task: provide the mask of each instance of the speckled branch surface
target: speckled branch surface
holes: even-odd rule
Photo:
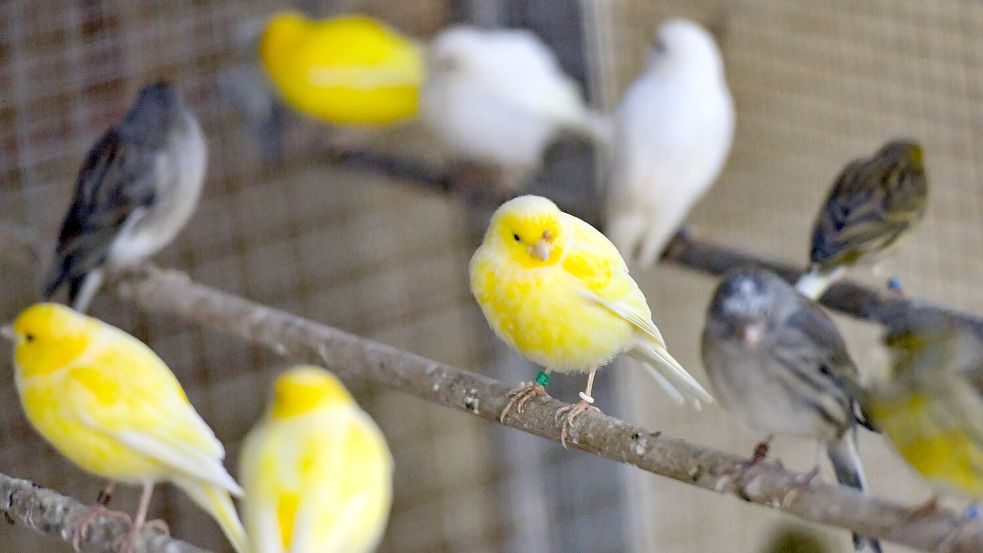
[[[146,310],[169,315],[262,345],[293,361],[314,363],[411,394],[427,401],[462,410],[494,422],[504,406],[509,385],[484,376],[456,368],[195,283],[183,273],[158,269],[148,263],[119,275],[115,285],[118,295]],[[911,508],[870,496],[818,479],[804,487],[797,486],[801,476],[772,465],[760,465],[752,469],[743,480],[741,499],[773,508],[813,521],[852,530],[927,551],[934,550],[950,536],[959,523],[958,515],[944,510],[921,517],[911,517]],[[662,432],[638,427],[604,415],[586,412],[571,431],[570,446],[708,490],[726,492],[728,476],[734,474],[744,459],[684,441]],[[554,421],[554,412],[565,404],[549,397],[531,401],[522,415],[508,417],[506,425],[558,442],[561,428]],[[959,539],[949,539],[948,551],[955,553],[983,552],[983,527],[976,524],[959,531]]]
[[[42,534],[71,543],[73,527],[85,518],[89,507],[72,498],[64,496],[27,481],[13,478],[0,474],[0,510],[7,523],[30,528]],[[119,550],[113,545],[126,538],[131,526],[115,518],[103,516],[94,520],[80,545],[80,553],[112,553]],[[210,553],[203,550],[148,528],[141,536],[133,553]]]

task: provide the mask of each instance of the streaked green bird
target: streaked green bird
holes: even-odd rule
[[[911,140],[896,140],[886,144],[872,158],[853,160],[838,176],[819,213],[813,227],[810,259],[812,267],[796,284],[797,289],[811,299],[818,299],[832,283],[842,276],[847,268],[862,261],[868,261],[887,249],[923,218],[927,203],[927,184],[922,147]]]

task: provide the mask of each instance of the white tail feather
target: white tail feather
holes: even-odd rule
[[[802,275],[796,283],[795,288],[805,296],[813,300],[818,300],[833,282],[839,279],[845,271],[845,267],[838,267],[828,272],[821,271],[818,266],[813,266],[810,271]]]
[[[237,553],[249,553],[249,548],[246,533],[239,518],[234,504],[227,490],[222,489],[209,482],[201,481],[191,478],[173,478],[173,483],[192,499],[197,505],[210,514],[217,523]]]
[[[644,342],[629,351],[629,355],[645,364],[653,376],[673,399],[689,397],[695,408],[699,409],[702,403],[713,403],[713,397],[671,356],[667,350],[651,342]]]

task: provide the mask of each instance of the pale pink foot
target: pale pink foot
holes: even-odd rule
[[[590,401],[582,400],[574,405],[567,406],[557,410],[555,414],[555,420],[558,424],[562,418],[563,420],[561,430],[561,443],[565,449],[567,446],[566,441],[569,436],[569,428],[573,425],[576,418],[583,413],[587,411],[594,411],[600,413],[600,409],[596,407]]]
[[[508,393],[509,401],[499,416],[499,421],[504,424],[507,415],[515,408],[516,412],[520,414],[523,413],[525,405],[532,399],[536,397],[550,397],[543,386],[534,382],[524,382]]]

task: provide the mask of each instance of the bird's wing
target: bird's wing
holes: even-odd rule
[[[601,233],[588,224],[575,217],[564,214],[564,227],[572,231],[569,249],[563,261],[563,267],[567,274],[575,278],[583,287],[584,296],[601,305],[630,323],[652,339],[659,345],[664,347],[665,343],[660,332],[651,319],[651,314],[643,294],[629,274],[627,266],[614,245]]]
[[[50,296],[62,283],[80,276],[103,263],[115,238],[131,216],[141,213],[154,201],[156,187],[155,156],[153,151],[122,139],[116,128],[109,130],[90,152],[77,178],[75,196],[61,228],[57,248],[57,261],[46,280],[45,295]]]
[[[814,263],[827,264],[854,263],[868,252],[882,249],[895,241],[901,234],[921,217],[923,210],[918,209],[911,203],[914,199],[906,187],[898,184],[904,179],[925,177],[906,175],[900,168],[889,166],[890,160],[876,157],[869,160],[858,160],[849,164],[838,177],[818,217],[813,231],[811,259]]]
[[[293,444],[300,449],[285,457],[295,464],[278,468],[291,474],[285,478],[298,484],[303,493],[284,492],[277,499],[279,513],[287,513],[283,505],[292,504],[293,513],[279,517],[279,523],[290,527],[292,553],[315,553],[325,551],[367,551],[372,544],[361,542],[379,533],[388,511],[391,459],[380,432],[367,415],[355,410],[345,410],[343,415],[325,417],[303,438]],[[304,462],[316,458],[316,463]]]
[[[225,449],[194,409],[174,375],[152,351],[137,340],[113,328],[102,341],[106,346],[71,366],[66,373],[74,392],[69,395],[75,403],[72,410],[85,425],[112,438],[139,453],[152,458],[173,470],[214,484],[239,495],[241,490],[222,465]]]

